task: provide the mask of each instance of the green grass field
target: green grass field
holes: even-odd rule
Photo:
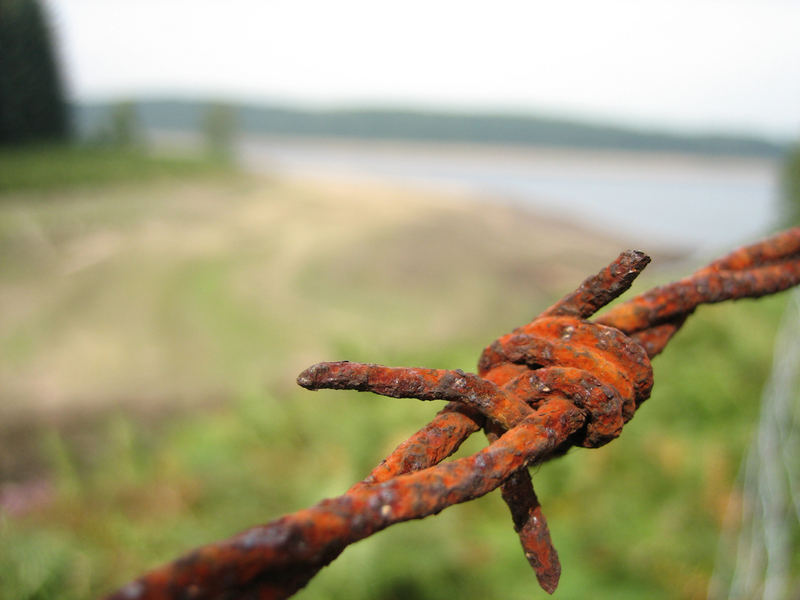
[[[35,145],[21,148],[0,148],[0,194],[23,190],[62,190],[73,187],[87,187],[109,183],[137,182],[168,177],[183,178],[225,170],[223,166],[206,159],[193,157],[156,156],[135,148],[118,148],[111,146],[76,145],[67,147],[55,145],[49,146]]]
[[[120,155],[80,159],[89,172],[119,162],[121,177],[88,175],[83,183],[47,172],[60,151],[50,156],[5,154],[0,161],[0,480],[7,508],[0,510],[0,597],[10,600],[95,597],[187,550],[341,493],[439,409],[437,405],[344,392],[307,392],[294,385],[296,374],[314,362],[339,359],[472,370],[483,346],[524,322],[616,255],[619,243],[499,207],[488,212],[475,202],[374,185],[331,181],[329,185],[237,175],[193,164],[182,177],[169,165],[170,178],[130,175],[142,167]],[[655,364],[654,394],[614,443],[597,450],[576,450],[535,470],[534,477],[564,568],[558,598],[705,598],[726,505],[736,499],[735,478],[758,416],[760,392],[771,365],[772,346],[785,296],[700,308]],[[351,547],[296,597],[300,598],[545,598],[526,562],[498,493],[421,521],[399,525]],[[656,267],[634,286],[637,291],[683,274]],[[459,453],[473,452],[484,443],[475,437]]]

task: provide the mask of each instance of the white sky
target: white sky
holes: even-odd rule
[[[292,102],[326,106],[379,105],[514,111],[616,121],[629,124],[695,130],[732,129],[787,139],[800,137],[800,0],[563,0],[535,1],[355,0],[46,0],[60,41],[70,96],[79,100],[142,96],[212,96],[225,99]]]

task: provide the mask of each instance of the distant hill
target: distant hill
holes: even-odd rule
[[[241,133],[290,136],[413,140],[567,147],[768,157],[782,156],[788,150],[785,145],[754,137],[735,135],[686,135],[654,130],[641,130],[616,126],[534,116],[491,114],[466,114],[426,111],[373,109],[325,110],[307,110],[268,105],[232,104],[239,130]],[[209,103],[197,101],[150,101],[136,102],[140,124],[146,129],[188,131],[198,131]],[[78,132],[84,136],[94,135],[108,125],[111,104],[80,104],[73,106],[73,121]]]

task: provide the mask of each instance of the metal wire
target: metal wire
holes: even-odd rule
[[[446,370],[384,366],[344,362],[320,363],[299,374],[298,384],[309,389],[355,389],[395,397],[449,401],[437,417],[403,443],[364,479],[339,496],[192,552],[145,575],[110,595],[109,599],[204,598],[284,598],[292,595],[350,544],[396,523],[430,516],[454,504],[469,501],[500,487],[525,553],[543,589],[553,593],[562,570],[527,468],[567,451],[570,446],[598,447],[614,439],[648,395],[653,384],[650,359],[661,351],[698,305],[774,293],[800,283],[800,228],[795,228],[734,252],[678,282],[651,290],[615,307],[593,322],[586,319],[628,289],[650,260],[641,252],[627,251],[533,321],[498,339],[481,353],[477,374]],[[468,437],[483,428],[490,444],[472,456],[441,463]]]
[[[715,567],[709,585],[708,600],[731,600],[741,598],[771,600],[797,598],[800,591],[800,582],[791,580],[792,557],[796,551],[793,540],[800,528],[800,398],[797,391],[800,380],[800,289],[795,289],[786,309],[775,344],[773,368],[763,391],[760,416],[754,439],[742,464],[737,490],[732,496],[725,517]]]

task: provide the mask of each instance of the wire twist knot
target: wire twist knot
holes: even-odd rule
[[[543,316],[497,340],[484,350],[478,364],[481,377],[500,386],[505,393],[527,403],[532,408],[537,409],[555,397],[565,398],[577,407],[585,417],[585,426],[569,438],[568,445],[596,448],[619,436],[625,423],[631,419],[638,406],[649,397],[653,382],[652,368],[646,352],[640,345],[617,329],[568,316],[557,317]]]

